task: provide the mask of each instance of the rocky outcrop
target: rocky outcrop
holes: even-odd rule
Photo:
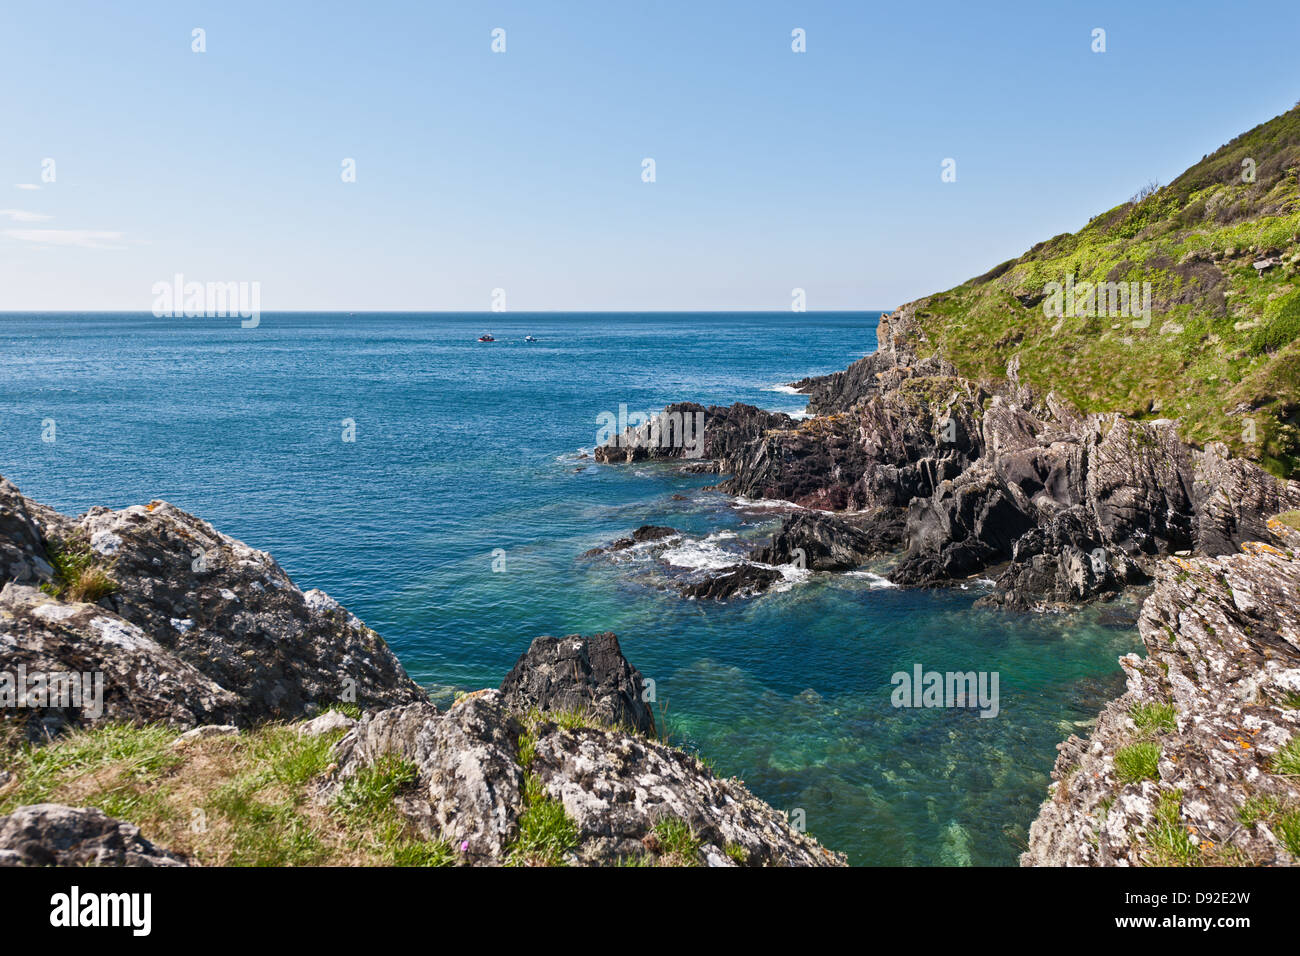
[[[469,693],[441,712],[406,674],[380,637],[320,591],[301,592],[269,556],[215,531],[210,525],[161,501],[116,511],[96,507],[75,520],[34,504],[0,479],[0,692],[18,695],[4,716],[18,715],[29,738],[42,743],[66,727],[116,720],[191,728],[173,743],[179,752],[262,721],[319,715],[298,727],[303,737],[345,731],[319,796],[332,799],[364,769],[395,759],[411,765],[415,781],[394,796],[398,810],[421,835],[451,844],[467,864],[532,861],[519,847],[529,812],[560,807],[565,831],[575,834],[562,862],[611,865],[630,855],[654,862],[670,852],[656,849],[655,828],[669,818],[689,831],[688,848],[673,847],[673,861],[718,865],[844,865],[844,858],[823,849],[734,780],[719,780],[697,759],[653,740],[655,720],[643,697],[645,680],[623,656],[615,634],[536,639],[498,689]],[[185,862],[147,842],[135,827],[90,808],[27,805],[0,819],[0,865],[177,865]],[[646,525],[633,534],[634,543],[658,543],[678,534],[670,528]],[[49,695],[51,674],[76,683],[76,699],[57,701]],[[326,708],[337,702],[355,703],[363,710],[360,721]],[[95,587],[64,578],[93,570]],[[12,774],[0,770],[0,785],[11,786]],[[39,691],[27,686],[27,676],[40,677]]]
[[[617,562],[631,557],[636,566],[650,573],[644,574],[645,582],[659,589],[672,589],[687,598],[723,601],[735,598],[749,598],[761,593],[784,578],[779,570],[756,562],[741,551],[734,552],[734,563],[718,566],[683,566],[674,562],[681,557],[674,553],[684,536],[673,528],[648,525],[639,528],[629,537],[620,538],[605,546],[593,548],[583,553],[583,559],[603,558]],[[633,550],[638,544],[648,546]]]
[[[816,571],[841,571],[856,568],[871,558],[896,549],[903,541],[903,526],[889,511],[880,516],[857,515],[844,519],[818,512],[800,512],[785,520],[769,542],[752,553],[753,561],[771,565],[790,564]]]
[[[1279,755],[1289,744],[1300,762],[1300,543],[1300,533],[1275,519],[1268,529],[1278,545],[1246,542],[1241,553],[1210,558],[1167,558],[1157,569],[1153,592],[1142,607],[1139,626],[1147,657],[1129,655],[1120,661],[1127,675],[1127,693],[1107,706],[1087,740],[1073,736],[1060,746],[1050,795],[1032,826],[1022,865],[1175,865],[1200,863],[1274,865],[1300,865],[1300,777],[1278,766]]]
[[[1136,421],[1117,414],[1081,414],[1054,394],[1040,395],[1020,382],[1018,357],[1009,364],[1005,380],[996,384],[966,381],[942,358],[921,356],[926,346],[909,304],[879,323],[879,349],[843,371],[799,383],[817,417],[801,422],[768,421],[762,429],[740,427],[755,420],[750,408],[729,418],[713,409],[710,448],[723,449],[710,466],[729,476],[718,488],[733,495],[789,501],[806,507],[844,513],[872,537],[825,566],[852,564],[858,554],[902,549],[890,580],[905,586],[936,586],[979,574],[996,575],[996,590],[984,603],[1019,609],[1053,608],[1114,594],[1126,586],[1146,583],[1160,557],[1187,551],[1210,555],[1230,553],[1246,540],[1273,541],[1262,516],[1300,506],[1300,483],[1280,481],[1216,443],[1199,450],[1179,440],[1175,421]],[[809,533],[787,522],[763,555],[781,562],[799,546],[792,537]]]
[[[301,591],[271,557],[213,529],[211,525],[162,501],[116,511],[96,507],[75,520],[34,504],[5,482],[0,483],[0,587],[0,655],[8,666],[24,665],[29,673],[103,674],[103,711],[38,705],[20,709],[34,735],[100,719],[162,721],[183,727],[295,718],[343,701],[370,710],[423,699],[424,693],[406,674],[383,640],[322,591]],[[100,569],[110,580],[91,603],[52,597],[23,582],[52,582],[51,553],[70,553]]]
[[[682,596],[693,599],[720,600],[752,596],[766,590],[784,577],[778,570],[748,563],[740,563],[726,567],[708,571],[704,576],[680,585]]]
[[[28,512],[27,501],[9,481],[0,476],[0,586],[9,581],[32,584],[50,580],[53,574],[39,529]]]
[[[606,546],[593,548],[583,554],[584,558],[597,556],[626,550],[640,543],[659,541],[679,535],[678,531],[670,527],[650,525],[644,525],[634,530],[630,536],[617,539]]]
[[[586,638],[537,638],[506,679],[503,691],[487,690],[464,696],[445,712],[426,702],[369,714],[336,745],[337,768],[321,795],[328,800],[350,777],[390,756],[406,761],[417,769],[418,784],[398,797],[400,810],[428,838],[449,841],[471,865],[521,862],[515,851],[529,801],[547,800],[562,809],[574,833],[564,861],[576,865],[612,865],[631,859],[655,864],[664,854],[656,842],[656,826],[669,820],[686,825],[692,836],[687,864],[726,866],[741,865],[842,866],[846,860],[790,826],[785,816],[753,796],[738,780],[720,780],[699,760],[632,729],[610,728],[606,715],[632,706],[626,695],[640,683],[639,674],[622,656],[613,634]],[[594,693],[586,712],[597,719],[573,727],[576,699]],[[546,715],[557,707],[569,713],[558,723]],[[654,727],[647,709],[641,723]]]
[[[784,814],[754,797],[737,779],[720,779],[691,755],[648,740],[586,727],[565,730],[552,727],[539,736],[530,768],[550,798],[560,802],[580,833],[575,859],[587,865],[603,865],[629,859],[655,861],[662,848],[656,844],[655,824],[669,819],[683,822],[694,836],[690,862],[710,866],[844,866],[847,861],[791,827]]]
[[[96,808],[75,808],[57,804],[45,803],[20,807],[11,814],[0,818],[0,866],[129,866],[133,867],[186,866],[185,861],[145,839],[134,825],[111,818]]]
[[[576,634],[560,639],[548,636],[537,637],[506,677],[500,688],[506,705],[517,712],[562,710],[582,713],[603,724],[620,725],[637,732],[653,736],[656,732],[653,712],[644,699],[646,687],[644,676],[623,657],[616,635],[606,632],[586,638]]]
[[[468,861],[490,864],[503,862],[510,842],[518,835],[518,818],[523,809],[524,775],[518,761],[518,740],[523,727],[506,706],[499,690],[467,695],[443,714],[432,703],[422,702],[369,714],[337,744],[338,770],[329,792],[364,768],[390,754],[414,765],[418,772],[418,786],[398,796],[399,809],[427,838],[444,839],[460,848]]]

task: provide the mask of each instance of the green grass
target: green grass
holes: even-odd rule
[[[1182,792],[1162,792],[1155,811],[1155,822],[1148,835],[1149,862],[1161,866],[1189,866],[1199,863],[1202,855],[1199,846],[1191,840],[1191,835],[1181,819],[1181,808]]]
[[[418,771],[415,765],[393,754],[383,754],[372,764],[363,768],[345,781],[334,800],[335,808],[346,816],[369,815],[388,809],[397,794],[413,786],[418,778]]]
[[[1271,768],[1274,773],[1290,776],[1300,775],[1300,735],[1296,735],[1282,748],[1274,756],[1271,763]]]
[[[1249,798],[1238,810],[1238,817],[1243,826],[1253,827],[1261,823],[1267,824],[1277,836],[1279,840],[1290,854],[1300,860],[1300,807],[1285,804],[1276,797],[1267,796]]]
[[[957,287],[916,302],[916,318],[926,338],[920,353],[941,352],[967,379],[1001,380],[1010,357],[1021,355],[1021,380],[1043,391],[1052,390],[1085,412],[1119,411],[1141,419],[1179,418],[1181,437],[1196,444],[1216,439],[1278,475],[1300,474],[1300,429],[1294,397],[1300,392],[1300,266],[1295,254],[1300,233],[1300,111],[1299,107],[1244,133],[1151,195],[1101,213],[1075,233],[1058,235],[1035,246],[1023,255]],[[1150,282],[1152,317],[1148,328],[1133,328],[1131,316],[1047,316],[1041,303],[1023,304],[1019,297],[1041,296],[1048,282],[1064,283],[1068,275],[1077,282]],[[1259,275],[1250,263],[1267,254],[1281,254],[1282,264]],[[1259,172],[1254,183],[1241,182],[1241,159],[1255,159]],[[1227,411],[1244,402],[1250,411],[1231,415]]]
[[[656,822],[651,831],[658,844],[658,851],[662,860],[670,865],[691,867],[699,865],[699,851],[702,843],[689,825],[678,817],[666,817]]]
[[[539,777],[531,773],[525,775],[524,810],[519,819],[519,835],[507,853],[507,864],[514,866],[564,866],[569,853],[578,847],[579,835],[576,825],[568,816],[561,802],[548,796]]]
[[[1176,709],[1171,703],[1150,702],[1136,704],[1132,706],[1129,713],[1140,732],[1151,735],[1174,732],[1177,728],[1176,723]]]
[[[117,590],[118,585],[111,575],[109,565],[103,564],[84,538],[76,537],[67,540],[47,542],[47,554],[54,572],[53,580],[40,585],[42,590],[54,597],[74,602],[94,603]]]
[[[1161,745],[1154,742],[1140,742],[1121,748],[1115,753],[1114,764],[1119,780],[1124,783],[1131,783],[1143,780],[1159,780],[1158,765],[1161,754]]]
[[[96,807],[114,817],[136,824],[148,839],[204,865],[256,866],[357,865],[441,866],[460,861],[449,843],[424,839],[398,811],[393,798],[416,780],[414,766],[389,756],[362,770],[345,784],[329,807],[321,806],[314,796],[334,760],[333,747],[343,732],[301,737],[295,725],[270,724],[231,736],[204,738],[173,747],[180,732],[163,725],[104,724],[72,731],[40,747],[14,740],[13,727],[0,743],[0,763],[16,777],[0,800],[0,816],[22,805],[43,802]]]
[[[739,865],[745,865],[748,861],[748,852],[744,847],[737,844],[727,844],[724,850],[727,856]]]

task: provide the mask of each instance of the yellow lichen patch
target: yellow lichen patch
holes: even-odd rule
[[[1281,558],[1287,557],[1282,551],[1270,545],[1261,542],[1249,541],[1242,544],[1241,548],[1244,553],[1251,554],[1269,554]]]

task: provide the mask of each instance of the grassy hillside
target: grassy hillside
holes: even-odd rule
[[[917,316],[928,339],[969,377],[999,379],[1012,355],[1021,354],[1021,378],[1042,389],[1054,389],[1086,411],[1122,411],[1139,418],[1180,418],[1183,438],[1197,444],[1216,439],[1279,475],[1296,476],[1300,467],[1300,103],[1294,109],[1243,134],[1194,165],[1169,185],[1100,214],[1077,233],[1059,235],[959,287],[917,302]],[[1150,324],[1102,310],[1098,316],[1046,314],[1044,294],[1048,282],[1065,283],[1068,275],[1076,282],[1150,282]],[[1254,161],[1254,182],[1243,181],[1244,160]],[[1279,264],[1258,272],[1252,263],[1273,257]]]

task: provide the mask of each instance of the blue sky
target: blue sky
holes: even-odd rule
[[[581,309],[788,309],[793,287],[805,288],[809,309],[883,309],[960,282],[1124,200],[1149,179],[1166,182],[1204,154],[1300,100],[1294,6],[1242,9],[1197,1],[1140,9],[1131,3],[868,4],[844,2],[376,3],[6,3],[0,10],[0,309],[150,309],[152,284],[181,272],[187,280],[260,282],[262,309],[486,310],[499,287],[511,311]],[[806,30],[807,53],[791,52],[791,30]],[[356,159],[357,182],[340,181],[343,158]],[[491,30],[506,29],[506,53],[491,52]],[[941,183],[941,161],[956,159],[957,181]],[[206,53],[191,52],[193,28],[206,30]],[[1106,53],[1092,53],[1092,30],[1106,29]],[[656,182],[641,182],[643,158],[656,160]],[[43,159],[55,159],[55,182],[41,182]]]

